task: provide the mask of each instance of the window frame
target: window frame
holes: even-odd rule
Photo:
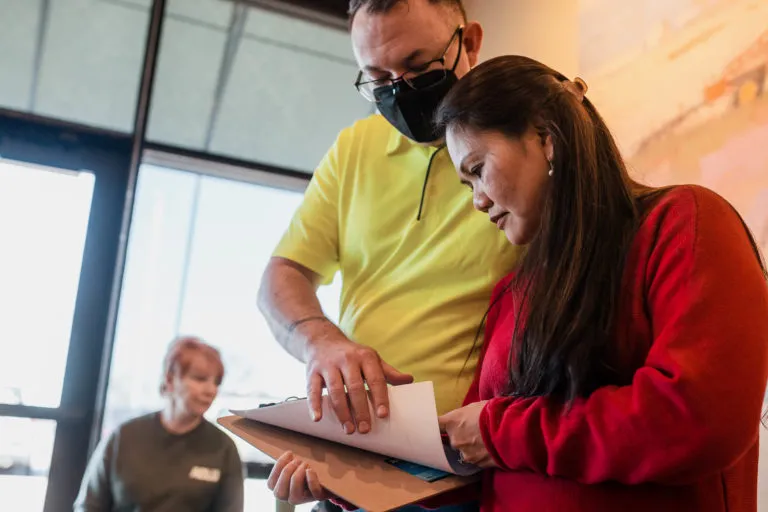
[[[84,247],[59,407],[44,407],[20,405],[0,405],[0,416],[53,420],[57,421],[45,501],[45,511],[71,509],[60,505],[74,500],[87,461],[102,359],[109,322],[112,287],[121,236],[121,226],[128,187],[132,141],[130,136],[0,109],[0,155],[3,159],[50,168],[74,171],[86,170],[94,174],[95,180]]]

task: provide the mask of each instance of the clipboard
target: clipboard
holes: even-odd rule
[[[321,484],[332,493],[368,512],[386,512],[473,484],[481,480],[479,468],[457,466],[455,454],[450,454],[450,448],[443,445],[437,424],[437,416],[432,383],[428,382],[390,388],[390,419],[375,421],[372,427],[373,436],[357,434],[336,436],[336,432],[344,433],[323,396],[323,419],[318,424],[310,421],[306,402],[267,404],[256,410],[244,411],[217,419],[220,425],[275,460],[289,451],[308,463],[317,474]],[[410,448],[423,445],[426,439],[433,449],[422,457],[430,457],[437,463],[426,465],[398,453],[407,454]],[[441,465],[450,472],[435,469]],[[391,447],[399,442],[403,447]],[[243,416],[261,419],[256,421]]]
[[[332,493],[368,512],[388,512],[479,481],[479,474],[467,477],[450,476],[431,483],[420,479],[386,462],[387,457],[351,447],[301,434],[232,415],[220,418],[217,423],[275,460],[288,451],[292,451],[297,457],[307,462],[317,474],[321,484]]]

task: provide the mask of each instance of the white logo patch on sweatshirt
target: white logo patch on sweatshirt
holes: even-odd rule
[[[190,471],[189,476],[190,479],[202,481],[212,483],[217,483],[220,479],[221,473],[219,469],[209,468],[198,466],[193,466]]]

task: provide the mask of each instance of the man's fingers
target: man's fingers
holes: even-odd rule
[[[371,356],[365,358],[362,365],[363,375],[367,383],[372,400],[375,413],[377,417],[382,418],[386,417],[389,413],[389,405],[387,385],[387,381],[382,366],[382,362],[378,356],[371,354]]]
[[[291,462],[294,458],[294,454],[291,452],[285,452],[276,462],[268,478],[267,482],[267,486],[270,491],[274,491],[277,481],[286,465]]]
[[[290,487],[292,478],[296,470],[300,463],[299,459],[294,459],[286,465],[281,472],[273,491],[274,494],[277,499],[283,501],[288,501],[290,494]]]
[[[306,468],[306,483],[309,490],[314,499],[318,501],[322,501],[330,499],[332,496],[326,489],[321,486],[319,479],[315,471],[308,467]]]
[[[344,370],[344,375],[345,383],[348,395],[348,400],[351,406],[353,415],[357,429],[361,434],[369,433],[371,426],[371,421],[367,393],[359,367],[351,367]]]
[[[287,501],[291,504],[296,505],[311,501],[309,496],[308,489],[306,482],[306,475],[307,465],[305,462],[301,462],[296,468],[291,478],[290,485],[289,496]]]
[[[319,421],[322,417],[322,391],[324,382],[322,376],[314,371],[309,377],[307,385],[308,404],[310,416],[314,421]]]
[[[413,376],[399,371],[392,366],[385,362],[381,360],[382,371],[383,369],[384,376],[387,382],[393,385],[400,385],[412,383],[414,380]]]
[[[354,432],[355,428],[350,411],[347,396],[341,374],[338,370],[334,369],[329,371],[324,375],[329,397],[334,411],[338,419],[342,425],[346,433],[350,434]]]

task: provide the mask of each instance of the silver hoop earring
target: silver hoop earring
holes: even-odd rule
[[[550,166],[548,173],[548,174],[550,177],[554,175],[554,169],[553,162],[551,161],[549,162]]]

